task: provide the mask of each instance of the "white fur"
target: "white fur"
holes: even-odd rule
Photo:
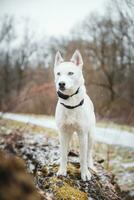
[[[64,62],[62,57],[58,51],[55,58],[55,65],[54,69],[56,88],[58,92],[59,88],[59,82],[66,82],[66,87],[65,91],[61,91],[62,93],[70,95],[76,92],[77,89],[80,88],[78,94],[75,95],[66,100],[59,98],[58,103],[56,109],[56,115],[55,113],[56,122],[60,132],[59,137],[60,135],[60,155],[61,153],[60,162],[60,167],[58,173],[60,175],[66,176],[67,170],[66,171],[67,165],[67,158],[69,143],[74,132],[77,132],[79,138],[80,148],[80,156],[81,176],[82,180],[87,181],[85,180],[90,180],[91,176],[90,172],[89,172],[88,168],[93,168],[92,150],[93,144],[93,135],[95,127],[95,119],[94,108],[92,102],[88,96],[84,84],[84,80],[82,72],[83,61],[81,55],[77,49],[73,55],[70,62]],[[67,105],[74,106],[79,104],[82,99],[84,99],[84,104],[76,108],[70,110],[66,108],[60,104],[61,102]],[[68,72],[73,72],[73,75],[68,75]],[[60,76],[59,74],[60,71]]]

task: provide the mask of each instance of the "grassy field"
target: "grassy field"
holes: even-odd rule
[[[134,127],[133,126],[123,125],[117,124],[113,122],[104,120],[101,120],[97,122],[97,126],[102,127],[110,128],[115,129],[122,130],[123,131],[127,131],[131,133],[134,133]]]

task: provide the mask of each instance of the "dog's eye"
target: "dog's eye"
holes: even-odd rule
[[[60,72],[57,72],[57,75],[60,76]]]
[[[75,73],[71,72],[68,72],[68,75],[73,75]]]

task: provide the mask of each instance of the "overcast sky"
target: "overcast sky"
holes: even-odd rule
[[[56,36],[63,35],[67,35],[73,26],[79,22],[80,21],[84,19],[84,17],[90,13],[94,12],[98,13],[99,12],[100,14],[104,12],[105,6],[105,4],[109,1],[107,0],[0,0],[0,16],[5,14],[9,14],[14,15],[17,19],[22,18],[29,18],[32,22],[34,30],[37,29],[46,34]]]

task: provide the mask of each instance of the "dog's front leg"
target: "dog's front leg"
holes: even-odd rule
[[[90,132],[89,130],[88,137],[88,146],[87,157],[88,161],[87,159],[88,167],[89,168],[93,170],[95,170],[95,168],[93,162],[93,158],[92,154],[94,142],[93,134],[93,130],[91,130]]]
[[[87,159],[88,167],[89,168],[93,170],[93,171],[97,172],[97,171],[93,163],[93,156],[92,155],[94,143],[94,136],[95,128],[93,128],[95,127],[91,128],[88,134],[88,145],[87,158],[88,160]]]
[[[66,176],[67,172],[67,156],[68,152],[69,144],[71,138],[71,134],[64,132],[60,132],[60,166],[58,171],[57,173],[58,177],[59,175]]]
[[[88,169],[87,162],[87,155],[88,139],[88,133],[87,133],[83,131],[84,132],[79,133],[78,135],[79,135],[80,151],[80,163],[81,173],[81,177],[83,181],[89,180],[91,179],[91,175]]]

